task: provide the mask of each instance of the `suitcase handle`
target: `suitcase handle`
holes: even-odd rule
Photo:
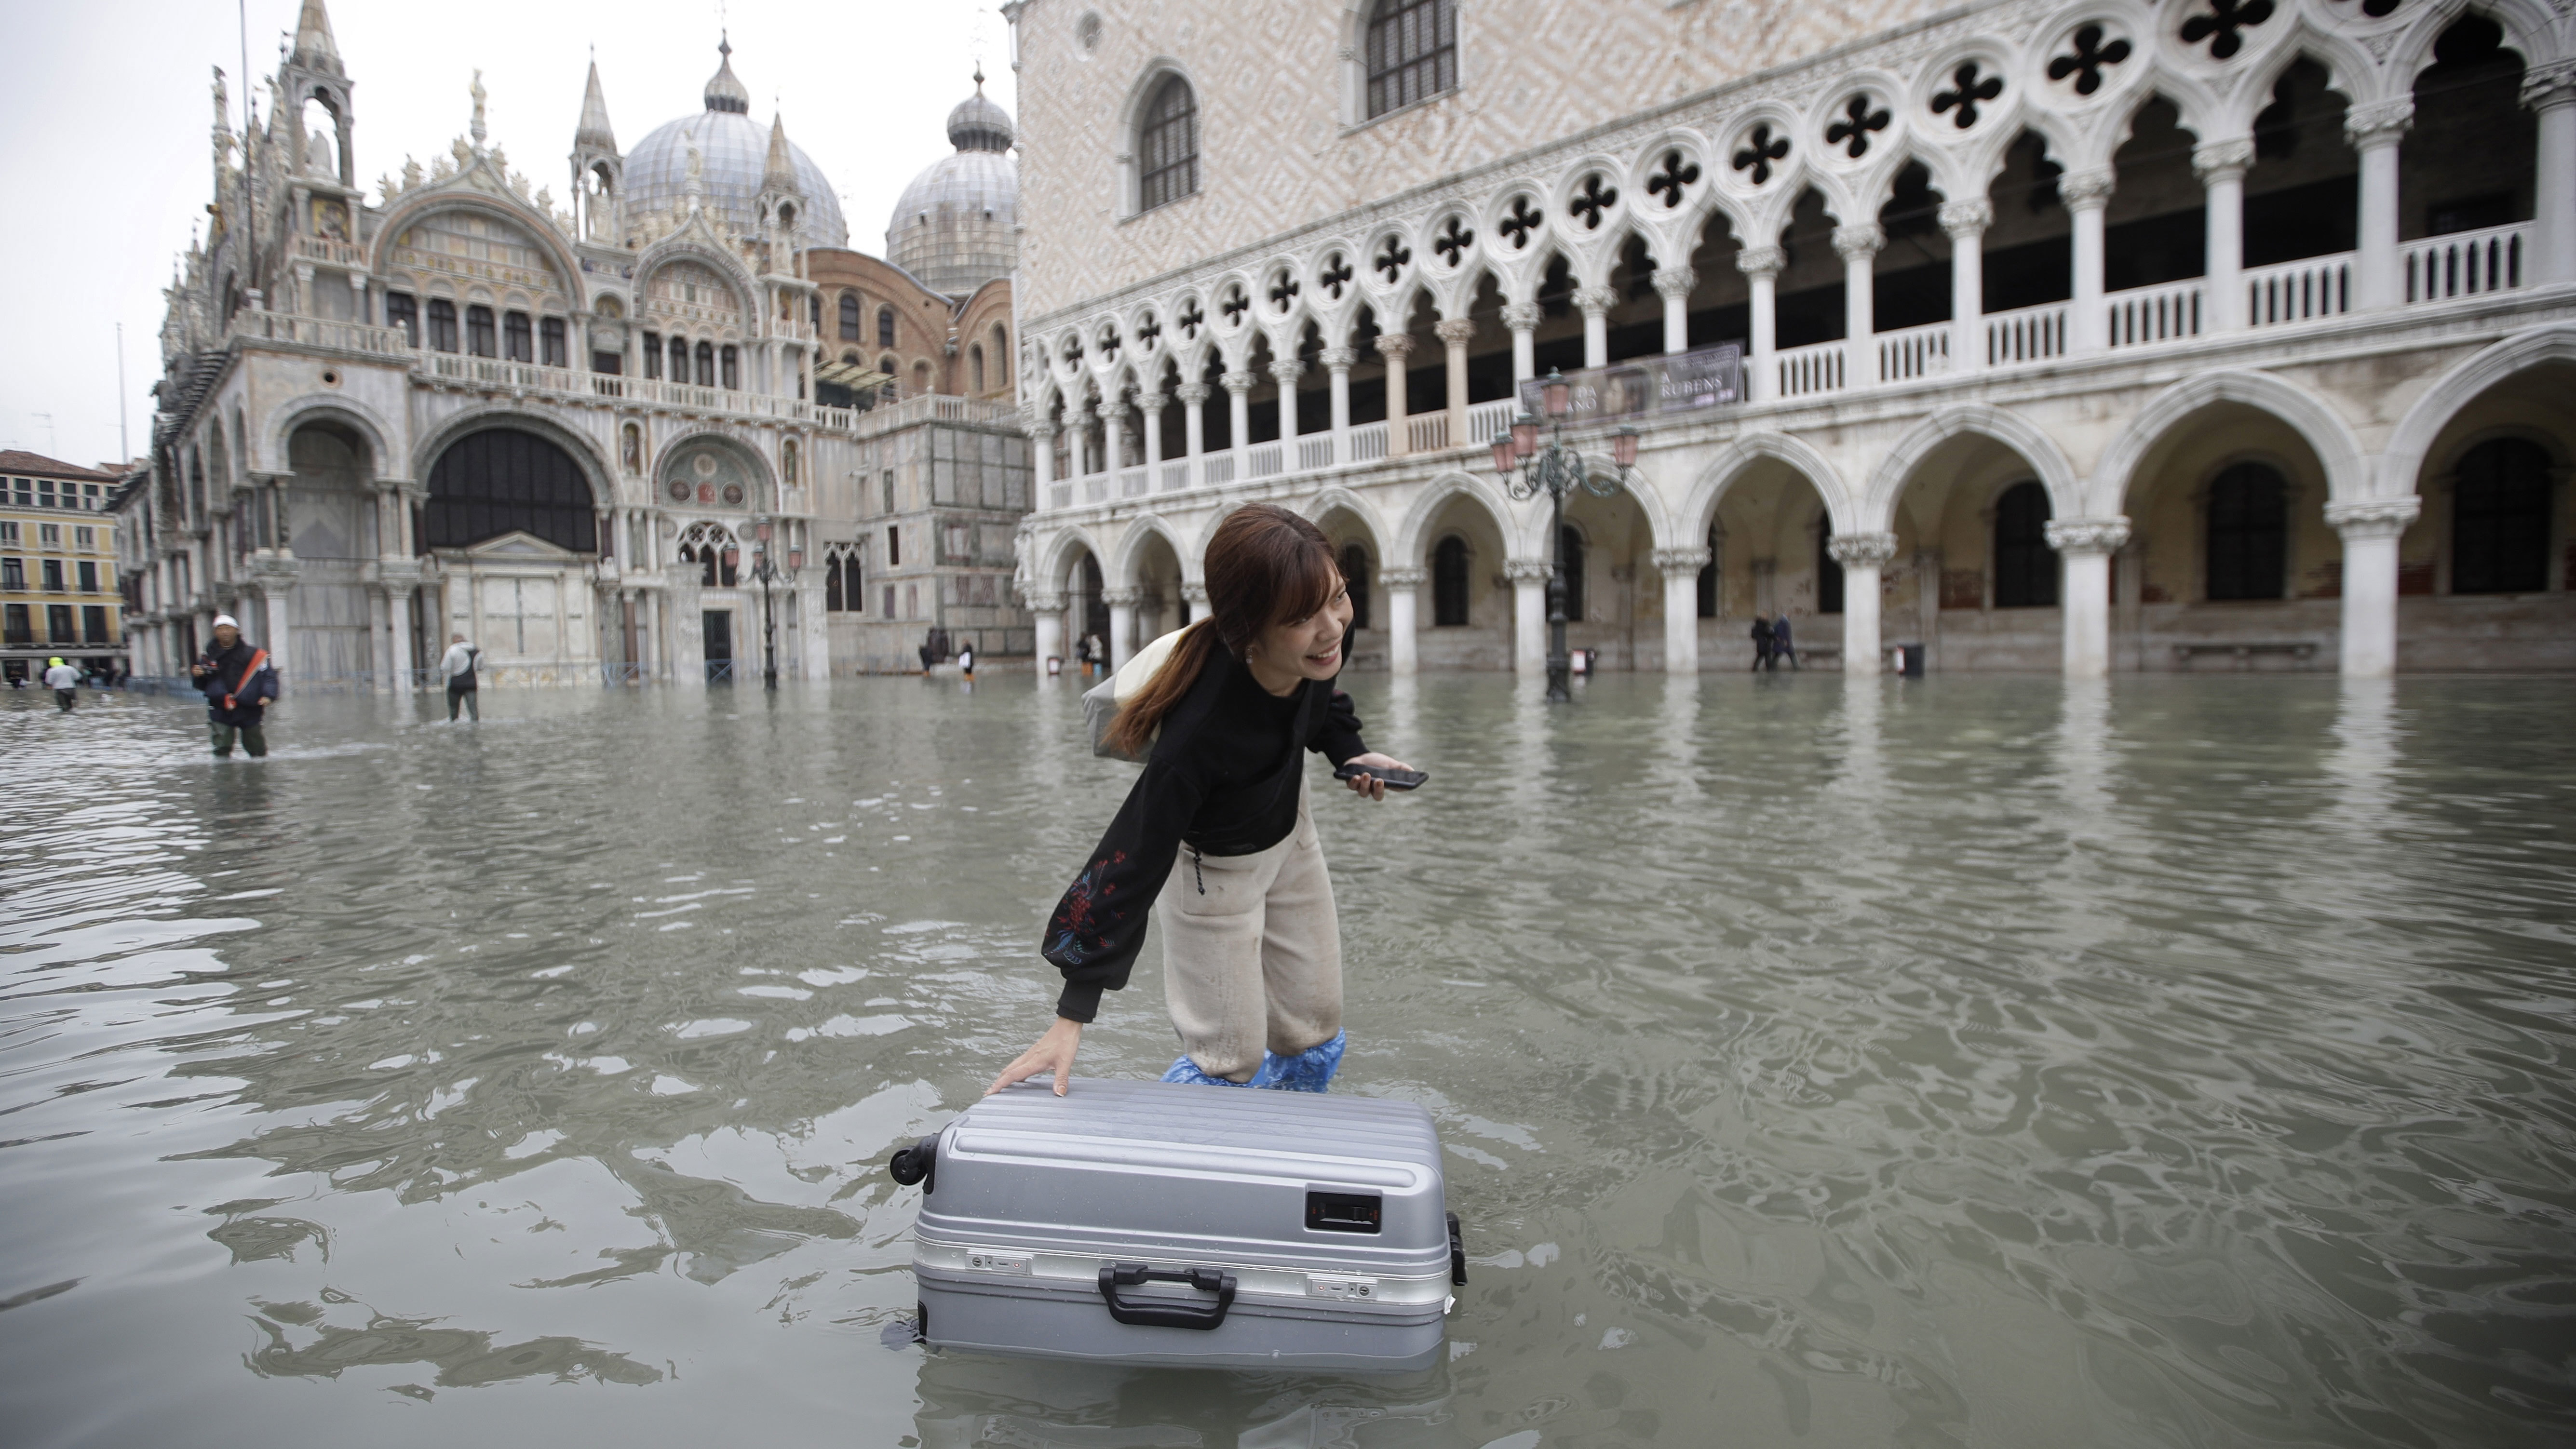
[[[1155,1269],[1143,1264],[1104,1264],[1099,1271],[1099,1290],[1113,1319],[1121,1324],[1211,1330],[1223,1323],[1237,1293],[1235,1275],[1212,1269]],[[1217,1295],[1212,1305],[1160,1300],[1123,1301],[1117,1290],[1122,1286],[1136,1286],[1150,1281],[1179,1283]]]

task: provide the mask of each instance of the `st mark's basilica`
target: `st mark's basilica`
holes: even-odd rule
[[[791,140],[782,115],[760,123],[725,43],[697,108],[620,148],[597,65],[591,66],[562,199],[520,172],[487,130],[481,78],[457,91],[469,128],[426,168],[410,158],[363,182],[358,73],[339,52],[322,0],[306,0],[263,110],[245,129],[218,71],[213,93],[210,228],[170,285],[152,455],[120,500],[132,670],[145,676],[182,674],[218,612],[236,613],[301,688],[386,688],[417,677],[455,632],[475,640],[496,683],[719,679],[771,667],[788,679],[919,664],[921,646],[1027,655],[1030,627],[1009,586],[1031,468],[1017,409],[1011,283],[1019,227],[1011,119],[975,85],[947,120],[954,149],[915,179],[889,220],[883,257],[855,250],[833,185]]]

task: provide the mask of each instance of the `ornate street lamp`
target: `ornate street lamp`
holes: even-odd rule
[[[764,653],[763,672],[765,689],[775,690],[779,681],[775,655],[775,622],[771,593],[772,583],[801,572],[803,553],[801,547],[788,550],[787,569],[783,574],[773,558],[770,546],[773,526],[769,520],[763,520],[757,525],[752,572],[761,585],[763,608]]]
[[[1565,608],[1566,583],[1562,520],[1564,498],[1577,489],[1605,498],[1614,496],[1627,484],[1640,437],[1635,427],[1622,426],[1612,436],[1616,475],[1603,475],[1589,468],[1578,451],[1563,444],[1564,423],[1570,411],[1571,385],[1553,368],[1541,387],[1542,405],[1551,431],[1542,451],[1540,444],[1541,419],[1522,411],[1507,431],[1497,434],[1492,445],[1494,467],[1508,495],[1516,501],[1527,501],[1545,491],[1551,501],[1552,568],[1547,588],[1550,646],[1547,661],[1547,698],[1553,702],[1571,701]]]

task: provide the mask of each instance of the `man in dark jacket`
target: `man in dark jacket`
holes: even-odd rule
[[[1750,634],[1754,647],[1754,658],[1751,669],[1758,672],[1772,664],[1773,627],[1768,617],[1757,614],[1751,626]]]
[[[264,704],[278,696],[278,679],[266,653],[242,638],[237,621],[230,615],[215,616],[212,646],[191,666],[191,675],[208,699],[212,752],[219,758],[229,758],[237,739],[251,758],[262,758],[268,753],[263,730]]]
[[[1792,664],[1793,670],[1802,669],[1796,653],[1791,621],[1784,611],[1776,619],[1773,626],[1773,668],[1784,657]]]

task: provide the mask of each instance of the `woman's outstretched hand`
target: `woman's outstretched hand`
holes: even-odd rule
[[[1083,1024],[1060,1016],[1033,1046],[1016,1058],[988,1087],[986,1096],[1019,1082],[1050,1074],[1054,1077],[1053,1092],[1060,1097],[1066,1094],[1071,1069],[1076,1057]]]
[[[1412,767],[1381,753],[1367,752],[1353,757],[1344,763],[1369,767],[1373,769],[1411,771]],[[1374,776],[1358,776],[1345,781],[1351,790],[1372,800],[1384,800],[1386,788],[1384,781]]]

